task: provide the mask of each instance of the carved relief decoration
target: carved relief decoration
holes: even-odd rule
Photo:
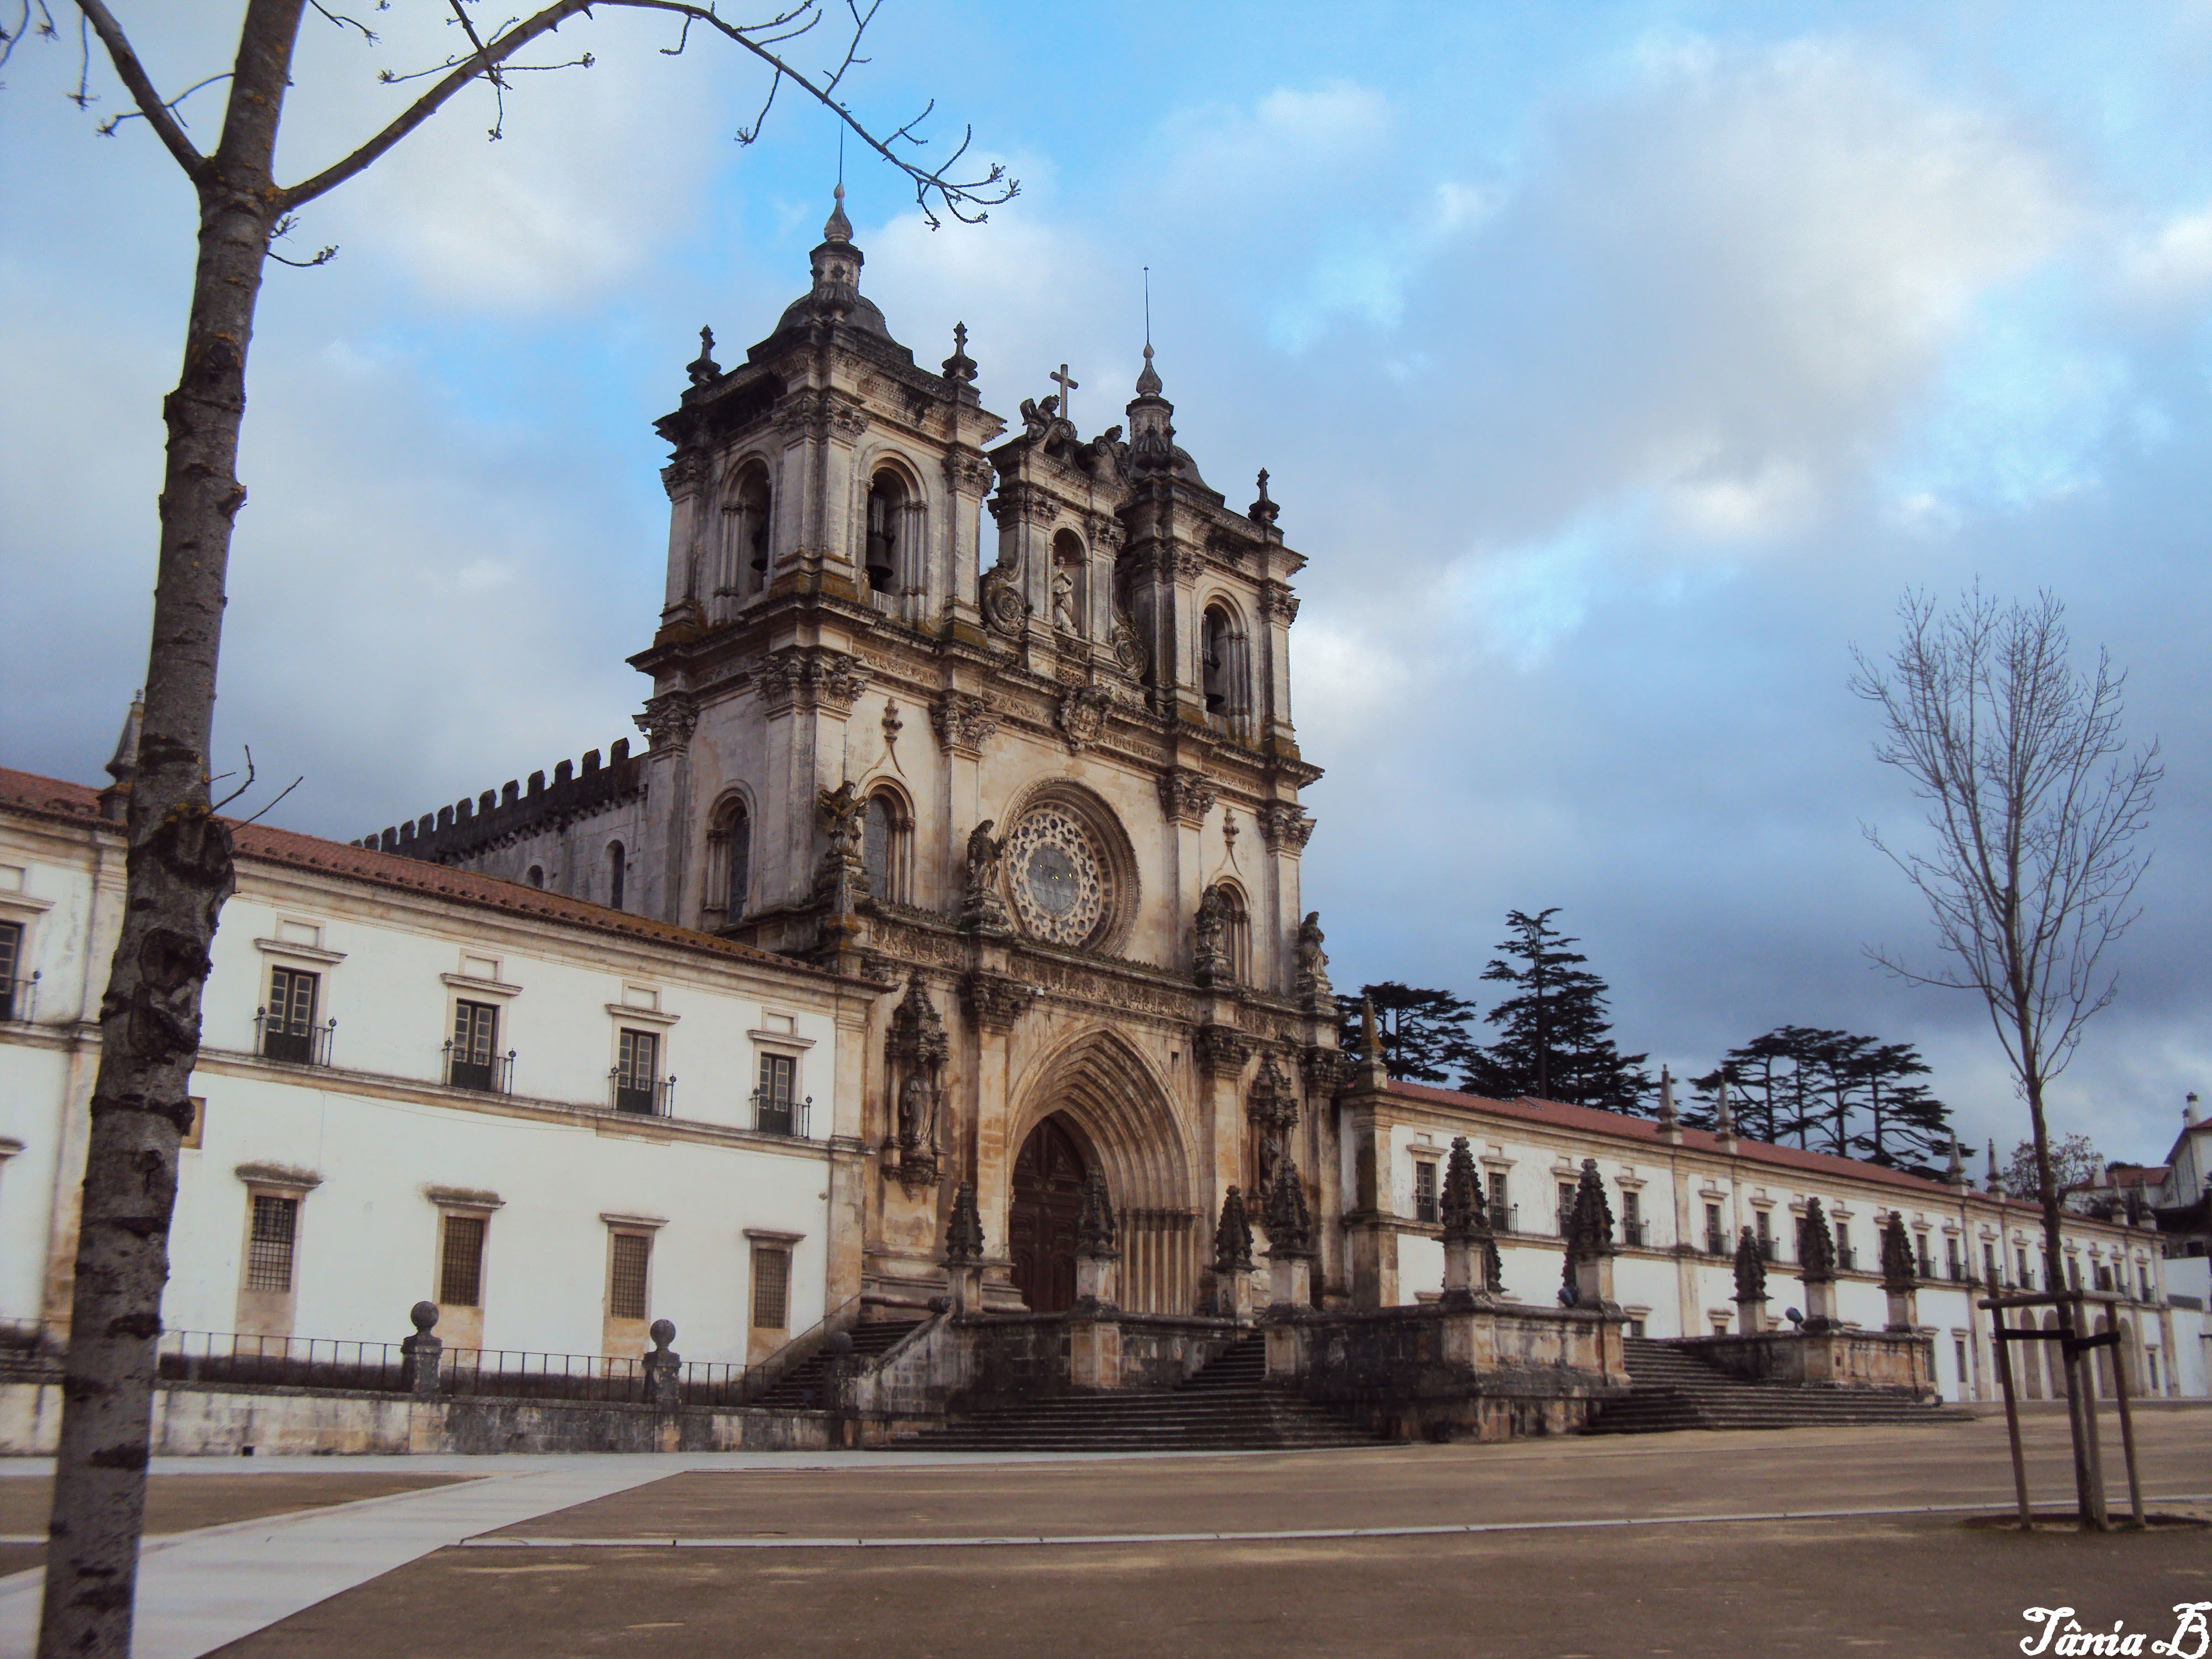
[[[1176,768],[1161,775],[1158,784],[1164,815],[1177,822],[1200,824],[1218,799],[1216,786],[1202,774],[1188,768]]]
[[[1295,622],[1299,610],[1299,597],[1285,583],[1271,580],[1261,584],[1259,594],[1259,610],[1263,619],[1279,617],[1286,625]]]
[[[1036,987],[1005,975],[978,971],[969,974],[962,983],[963,1001],[974,1021],[986,1030],[1008,1031],[1036,1000]]]
[[[1059,699],[1054,720],[1071,752],[1079,752],[1100,740],[1109,700],[1103,692],[1089,687],[1073,687]]]
[[[950,690],[939,694],[932,708],[932,723],[940,745],[971,757],[979,756],[985,742],[996,732],[1000,724],[999,712],[983,697],[969,693]]]
[[[1288,1164],[1291,1158],[1290,1134],[1299,1116],[1298,1101],[1292,1082],[1273,1052],[1265,1054],[1248,1095],[1247,1116],[1253,1131],[1252,1161],[1254,1191],[1263,1203],[1271,1192],[1278,1170]]]
[[[1300,805],[1289,801],[1269,801],[1262,804],[1255,811],[1264,841],[1270,848],[1303,849],[1311,836],[1315,823]]]
[[[647,737],[653,751],[665,749],[681,751],[687,747],[695,729],[699,714],[695,698],[689,692],[673,691],[651,698],[633,720]]]
[[[847,653],[819,647],[792,647],[769,653],[757,672],[757,682],[763,703],[769,712],[825,708],[842,714],[848,711],[865,689],[870,677],[869,667]]]
[[[939,1174],[939,1110],[942,1095],[942,1071],[949,1050],[942,1020],[919,973],[909,975],[906,994],[891,1016],[886,1037],[886,1085],[890,1096],[891,1132],[884,1144],[885,1164],[909,1189],[934,1182]]]
[[[1239,1074],[1258,1044],[1255,1036],[1235,1027],[1217,1023],[1203,1024],[1197,1033],[1195,1048],[1200,1067],[1207,1073],[1234,1077]]]
[[[1002,634],[1018,636],[1026,623],[1031,608],[1019,586],[1018,561],[1005,557],[982,575],[979,591],[979,604],[988,626]]]

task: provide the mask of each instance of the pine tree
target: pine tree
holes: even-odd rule
[[[1481,977],[1512,987],[1514,990],[1484,1018],[1500,1029],[1499,1040],[1486,1048],[1470,1048],[1462,1086],[1498,1098],[1531,1097],[1627,1113],[1641,1113],[1655,1085],[1640,1066],[1646,1054],[1621,1055],[1609,1036],[1607,987],[1603,978],[1583,967],[1588,957],[1571,949],[1579,939],[1562,935],[1550,925],[1557,906],[1534,915],[1509,911],[1510,937],[1496,947],[1505,955],[1491,962]]]
[[[1783,1026],[1729,1051],[1714,1072],[1689,1080],[1695,1093],[1683,1121],[1692,1127],[1712,1127],[1717,1085],[1726,1078],[1735,1126],[1746,1137],[1773,1144],[1791,1137],[1798,1145],[1940,1179],[1953,1131],[1947,1106],[1916,1079],[1930,1071],[1912,1044],[1890,1044],[1838,1030]]]
[[[1393,981],[1364,985],[1358,995],[1339,994],[1341,1048],[1355,1055],[1360,1052],[1363,1000],[1371,1001],[1376,1010],[1379,1041],[1386,1068],[1392,1079],[1447,1085],[1453,1068],[1465,1065],[1474,1046],[1466,1024],[1476,1011],[1474,1004],[1448,991],[1413,988]]]

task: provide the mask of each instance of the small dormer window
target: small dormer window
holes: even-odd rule
[[[906,491],[901,481],[891,472],[877,473],[868,493],[864,568],[870,588],[878,594],[901,592],[898,573],[903,517],[906,507]]]

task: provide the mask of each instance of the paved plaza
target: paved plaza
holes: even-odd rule
[[[2171,1634],[2174,1603],[2212,1600],[2212,1534],[2032,1537],[1966,1524],[2010,1498],[2001,1419],[1911,1429],[1708,1433],[1274,1455],[1092,1459],[750,1455],[198,1463],[158,1468],[152,1507],[166,1528],[147,1553],[138,1658],[483,1659],[662,1653],[927,1656],[1530,1655],[1879,1652],[1954,1659],[2018,1652],[2027,1606],[2072,1605],[2086,1626]],[[2138,1428],[2159,1510],[2212,1517],[2212,1411],[2146,1412]],[[2027,1424],[2038,1496],[2059,1504],[2069,1489],[2063,1419],[2045,1413]],[[36,1574],[0,1579],[0,1653],[24,1652],[35,1622]],[[28,1468],[0,1480],[0,1515],[15,1532],[45,1483]]]

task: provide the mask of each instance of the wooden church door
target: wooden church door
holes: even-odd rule
[[[1076,1229],[1088,1167],[1073,1136],[1056,1116],[1045,1119],[1028,1137],[1015,1163],[1008,1235],[1015,1284],[1031,1312],[1054,1312],[1066,1310],[1074,1301]]]

